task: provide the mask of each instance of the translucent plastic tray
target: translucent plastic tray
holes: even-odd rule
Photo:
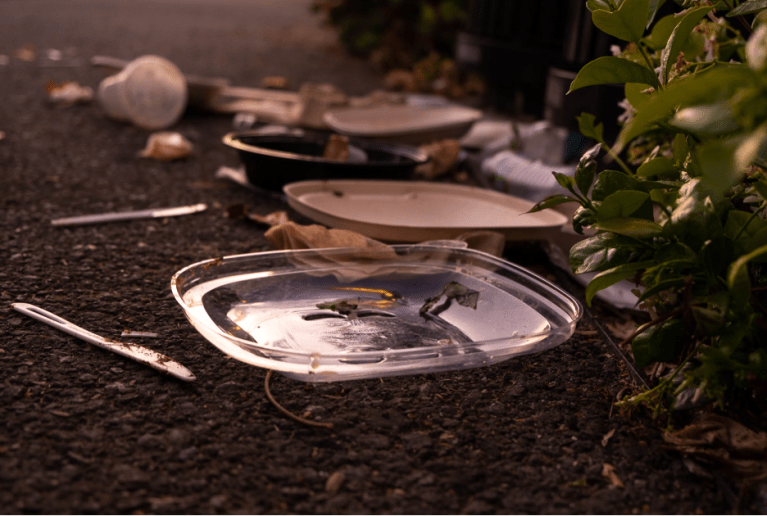
[[[274,370],[301,381],[324,382],[414,374],[479,367],[494,364],[515,356],[548,350],[570,338],[583,311],[577,301],[562,289],[523,268],[479,251],[440,245],[401,245],[378,249],[330,249],[265,252],[207,260],[182,269],[172,277],[171,288],[190,322],[204,337],[229,356],[253,365]]]

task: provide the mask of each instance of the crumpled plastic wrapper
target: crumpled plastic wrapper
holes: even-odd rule
[[[93,89],[87,86],[82,86],[76,82],[70,81],[61,83],[47,82],[46,87],[49,102],[62,106],[70,106],[79,103],[87,103],[93,100],[94,94]]]
[[[192,154],[193,150],[193,144],[178,132],[171,132],[164,131],[151,134],[144,149],[140,152],[139,157],[148,158],[164,161],[169,161],[186,158]]]
[[[737,480],[748,480],[767,475],[767,432],[757,432],[729,418],[712,413],[704,413],[691,424],[676,432],[667,432],[662,435],[665,441],[684,454],[707,463],[714,463],[721,468],[722,473]]]
[[[416,174],[428,179],[433,179],[442,175],[454,168],[459,158],[461,148],[459,140],[453,139],[445,139],[421,146],[420,149],[430,157],[430,161],[416,168]]]

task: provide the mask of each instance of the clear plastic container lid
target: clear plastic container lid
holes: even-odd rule
[[[569,339],[583,311],[578,302],[565,291],[522,267],[474,250],[436,245],[400,245],[376,249],[331,249],[280,251],[233,256],[200,262],[180,270],[172,278],[171,289],[193,326],[221,351],[243,362],[278,371],[299,381],[324,382],[414,374],[479,367],[494,364],[519,355],[544,351]]]

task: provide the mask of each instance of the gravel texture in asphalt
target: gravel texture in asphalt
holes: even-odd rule
[[[103,75],[87,64],[94,53],[129,59],[147,53],[164,55],[189,73],[228,77],[236,85],[255,85],[263,75],[285,75],[294,84],[329,81],[349,93],[360,94],[380,86],[381,77],[366,64],[343,55],[330,32],[308,10],[309,1],[82,1],[4,0],[0,6],[0,100],[0,278],[0,513],[722,513],[729,509],[714,483],[691,475],[677,454],[665,449],[659,430],[642,414],[625,415],[612,407],[618,393],[631,382],[626,370],[587,322],[581,323],[573,339],[551,351],[475,370],[324,384],[305,384],[275,375],[271,391],[290,411],[335,425],[332,429],[306,427],[281,415],[264,394],[265,371],[225,357],[190,326],[170,292],[170,277],[184,266],[208,258],[271,249],[260,227],[224,216],[226,207],[239,203],[262,215],[287,206],[280,198],[256,193],[213,177],[219,165],[238,166],[238,155],[220,142],[232,125],[229,117],[188,113],[175,128],[195,145],[192,157],[163,163],[138,157],[148,133],[104,117],[95,103],[59,108],[46,103],[46,82],[72,80],[95,88]],[[86,343],[11,310],[13,302],[33,303],[104,337],[117,338],[123,330],[155,332],[159,338],[140,341],[180,361],[195,373],[198,381],[188,384]],[[54,217],[191,204],[208,202],[207,212],[183,217],[66,228],[50,226]],[[545,257],[534,244],[508,248],[506,257],[548,275]],[[16,54],[27,44],[37,52],[28,62]]]

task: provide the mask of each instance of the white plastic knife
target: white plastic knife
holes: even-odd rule
[[[152,209],[133,211],[95,214],[53,219],[50,223],[55,226],[67,226],[93,224],[97,223],[121,221],[138,219],[171,217],[185,215],[200,212],[207,209],[207,205],[203,203],[198,204],[178,207]]]

